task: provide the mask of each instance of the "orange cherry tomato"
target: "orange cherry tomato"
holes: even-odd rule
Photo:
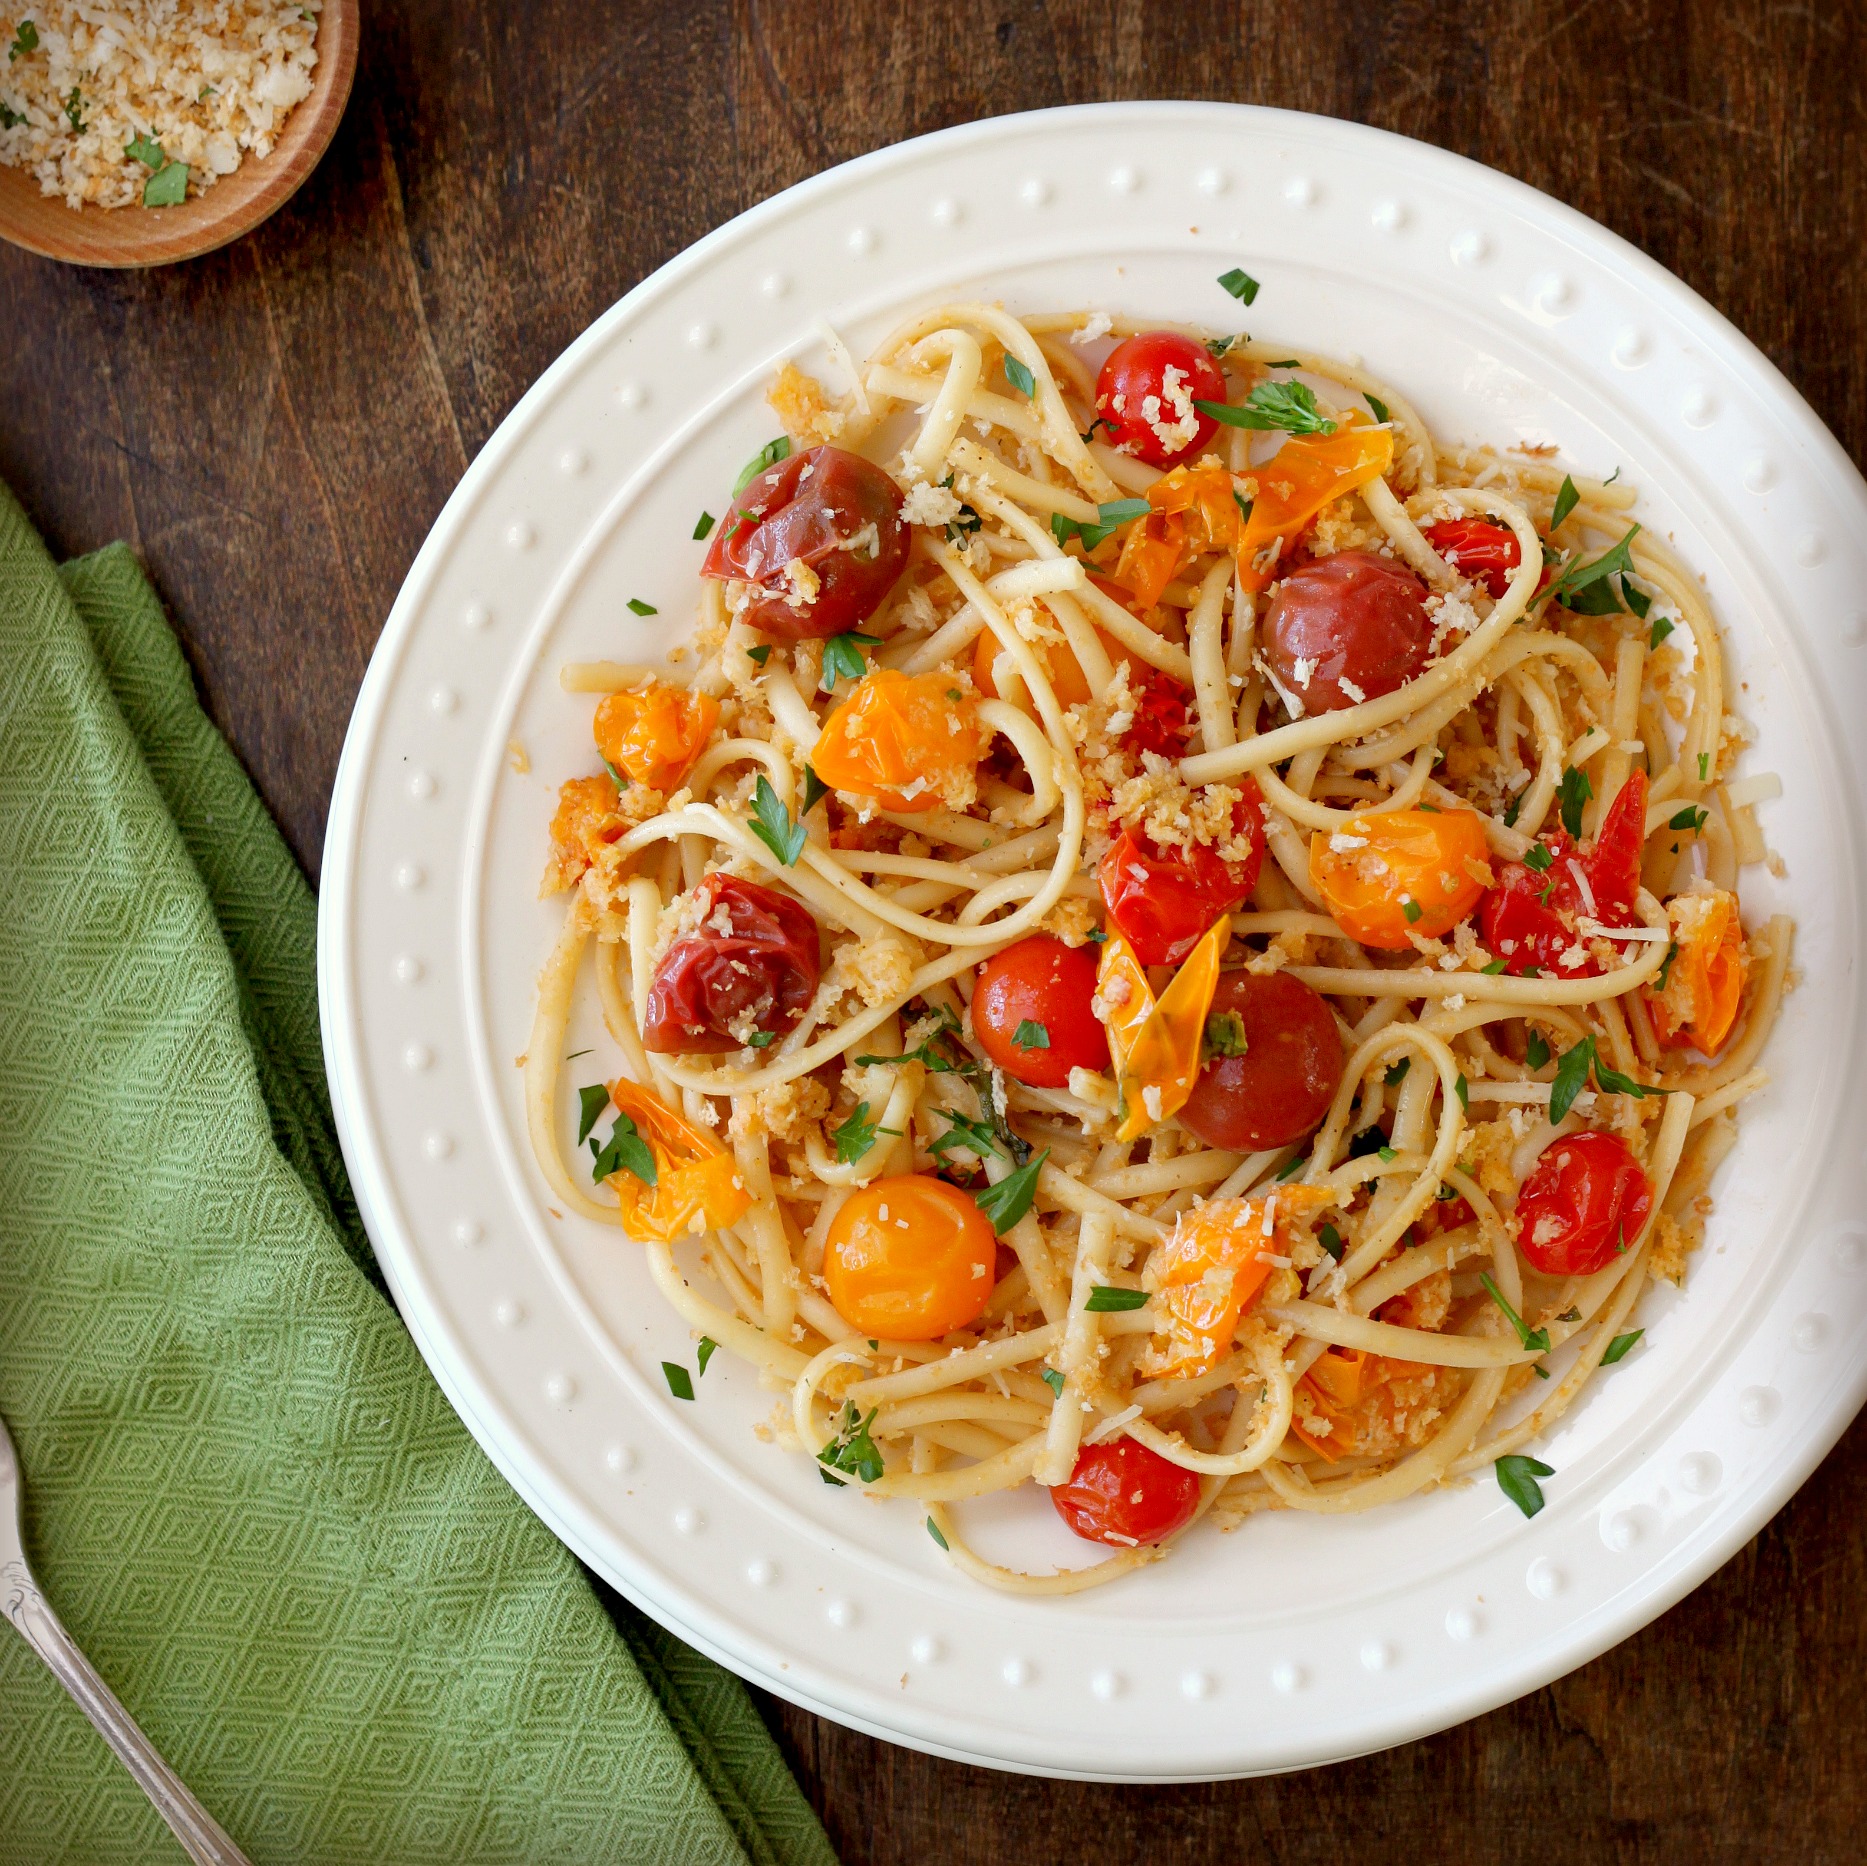
[[[1240,583],[1250,592],[1260,591],[1275,577],[1280,556],[1327,503],[1385,474],[1393,459],[1394,439],[1391,429],[1365,426],[1353,413],[1330,435],[1291,436],[1266,464],[1251,471],[1259,486],[1249,516],[1238,537],[1236,548]]]
[[[1090,685],[1067,642],[1032,643],[1034,654],[1048,676],[1059,703],[1066,707],[1082,704],[1092,697]],[[972,671],[975,685],[986,698],[1002,698],[994,677],[994,666],[1003,651],[995,634],[984,628],[976,639]],[[1126,664],[1133,668],[1140,666],[1135,657],[1098,626],[1096,633],[1112,664]],[[1017,702],[1030,711],[1028,700]]]
[[[607,1182],[618,1197],[625,1234],[638,1241],[672,1242],[687,1235],[729,1226],[743,1216],[751,1202],[736,1160],[711,1134],[692,1124],[649,1089],[620,1078],[610,1085],[611,1102],[647,1145],[655,1167],[652,1186],[627,1168],[610,1173]]]
[[[1492,880],[1482,819],[1472,810],[1367,812],[1351,817],[1340,831],[1316,830],[1310,843],[1309,878],[1342,930],[1361,944],[1385,950],[1406,950],[1412,934],[1431,938],[1447,933],[1474,910]]]
[[[698,757],[719,718],[720,706],[714,698],[656,681],[646,687],[607,694],[596,710],[593,732],[598,749],[613,768],[645,787],[665,792],[675,790]]]
[[[561,786],[558,805],[550,827],[551,855],[544,882],[544,892],[557,892],[579,881],[606,847],[626,833],[628,826],[620,816],[618,789],[607,774],[570,779]]]
[[[905,1340],[933,1340],[976,1321],[992,1296],[998,1242],[992,1225],[972,1197],[934,1176],[914,1174],[882,1178],[856,1191],[840,1206],[827,1234],[823,1272],[829,1300],[844,1320],[866,1337]]]
[[[1677,950],[1667,974],[1667,987],[1660,993],[1647,988],[1646,1000],[1661,1040],[1673,1047],[1693,1047],[1711,1057],[1723,1047],[1734,1028],[1748,974],[1749,961],[1735,895],[1721,890],[1680,896],[1667,904]]]
[[[941,790],[953,778],[975,767],[990,743],[990,734],[979,721],[977,703],[952,685],[951,677],[936,672],[913,676],[883,667],[860,679],[826,722],[810,760],[820,780],[837,790],[871,798],[883,808],[900,812],[926,812],[942,806]]]
[[[1392,1440],[1397,1430],[1397,1414],[1420,1402],[1422,1383],[1430,1394],[1438,1370],[1421,1364],[1332,1346],[1317,1359],[1299,1385],[1314,1419],[1327,1433],[1313,1432],[1294,1420],[1291,1429],[1296,1437],[1331,1463]]]

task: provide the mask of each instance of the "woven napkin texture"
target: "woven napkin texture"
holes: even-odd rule
[[[57,568],[6,489],[0,486],[0,1401],[27,1474],[27,1550],[51,1604],[151,1738],[256,1861],[834,1866],[826,1841],[740,1685],[617,1603],[607,1610],[573,1559],[511,1493],[447,1405],[382,1291],[350,1198],[325,1096],[314,992],[315,907],[306,883],[230,752],[205,716],[155,595],[124,546]],[[181,1857],[165,1827],[26,1645],[0,1622],[0,1862],[137,1862]]]

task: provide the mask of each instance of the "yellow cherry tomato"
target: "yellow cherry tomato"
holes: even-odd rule
[[[810,761],[820,780],[834,789],[870,798],[892,812],[924,812],[941,807],[943,791],[953,779],[976,766],[991,738],[979,721],[977,703],[954,685],[950,676],[934,673],[913,676],[882,667],[862,678],[826,721]]]
[[[993,1226],[971,1196],[939,1179],[925,1175],[901,1175],[879,1179],[853,1193],[838,1210],[827,1234],[823,1272],[829,1300],[843,1318],[863,1336],[907,1341],[935,1339],[974,1322],[986,1307],[994,1288],[997,1242]]]
[[[636,1240],[665,1242],[734,1224],[752,1203],[735,1158],[710,1134],[690,1122],[649,1089],[620,1078],[610,1085],[611,1101],[622,1120],[628,1120],[647,1147],[654,1166],[654,1180],[645,1182],[633,1169],[619,1168],[606,1180],[618,1198],[625,1234]]]
[[[1390,428],[1364,426],[1358,414],[1350,414],[1332,435],[1295,435],[1286,440],[1269,462],[1252,471],[1258,486],[1249,517],[1240,528],[1235,548],[1240,585],[1248,591],[1259,592],[1275,577],[1281,556],[1324,505],[1386,473],[1393,459],[1394,435]]]
[[[1048,676],[1059,703],[1065,707],[1082,704],[1092,696],[1089,682],[1067,642],[1032,643],[1033,653]],[[1003,651],[991,629],[982,629],[976,640],[972,672],[975,686],[986,698],[1002,698],[992,671]],[[1098,626],[1096,633],[1112,664],[1127,664],[1132,669],[1140,667],[1137,659]],[[1026,711],[1032,710],[1027,698],[1020,702]]]
[[[646,787],[665,792],[674,790],[697,759],[719,718],[720,706],[714,698],[655,681],[644,688],[619,691],[606,696],[595,711],[594,735],[599,751],[615,770]]]
[[[1200,1071],[1202,1036],[1218,980],[1219,964],[1230,938],[1230,915],[1221,915],[1183,962],[1157,1001],[1129,942],[1120,933],[1111,933],[1104,943],[1097,988],[1103,1003],[1122,1100],[1122,1120],[1117,1139],[1130,1142],[1180,1110],[1190,1096]]]
[[[1695,1047],[1706,1056],[1714,1056],[1728,1040],[1736,1020],[1750,966],[1735,895],[1725,890],[1683,895],[1667,903],[1676,949],[1664,992],[1647,991],[1647,1003],[1662,1041],[1676,1047]]]
[[[1337,831],[1316,830],[1310,844],[1309,875],[1328,910],[1350,939],[1383,950],[1406,950],[1412,935],[1435,937],[1445,934],[1471,913],[1492,881],[1483,822],[1474,811],[1401,810],[1356,814]]]

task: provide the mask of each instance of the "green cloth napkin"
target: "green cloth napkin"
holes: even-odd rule
[[[739,1683],[615,1602],[614,1611],[487,1462],[435,1386],[377,1280],[334,1139],[318,1045],[312,895],[242,771],[197,704],[187,668],[151,588],[122,545],[58,569],[3,485],[0,489],[0,1398],[27,1473],[27,1549],[51,1603],[131,1712],[214,1814],[257,1861],[834,1866],[827,1843]],[[107,1862],[180,1857],[165,1827],[27,1646],[0,1621],[0,1862]]]

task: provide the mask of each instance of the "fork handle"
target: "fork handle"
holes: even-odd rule
[[[21,1562],[11,1562],[0,1568],[0,1608],[83,1711],[168,1824],[190,1860],[202,1866],[253,1866],[248,1857],[229,1837],[164,1760],[70,1636]]]

